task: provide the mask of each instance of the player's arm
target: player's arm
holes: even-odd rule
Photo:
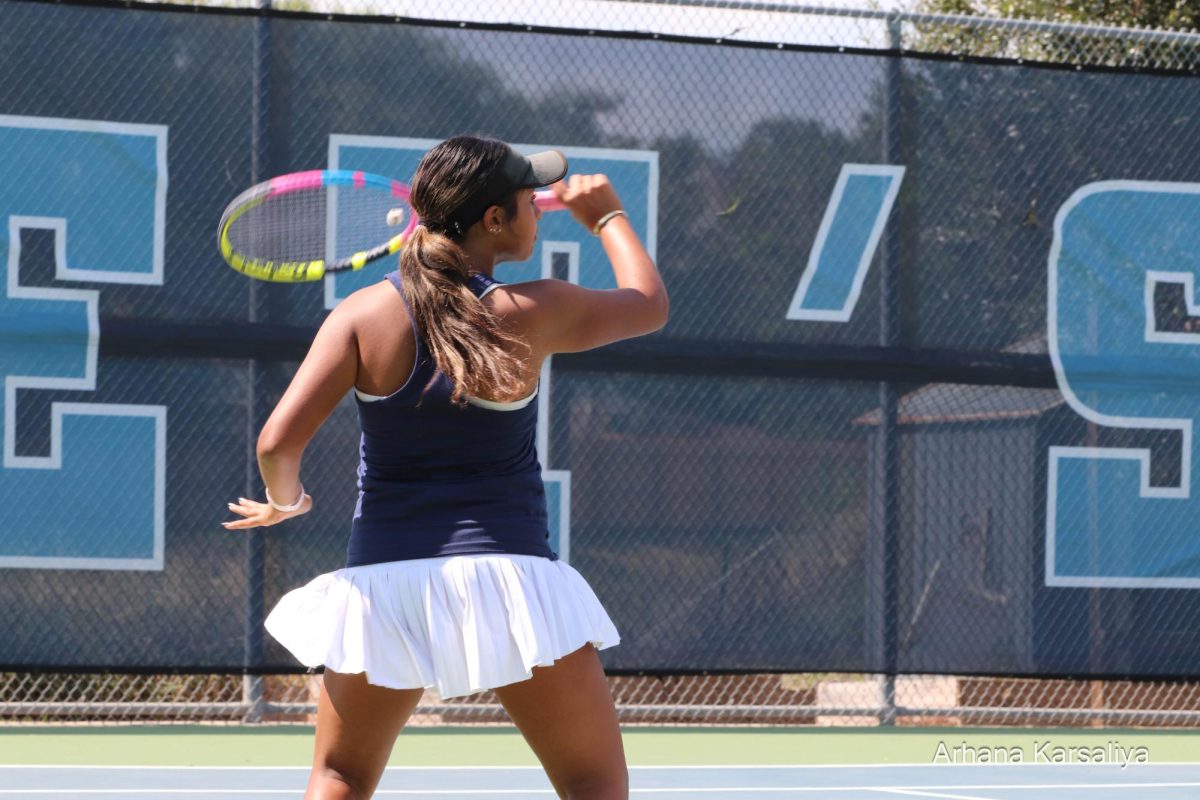
[[[666,288],[656,267],[626,216],[622,214],[610,218],[599,232],[601,242],[611,263],[618,288],[609,290],[588,289],[563,281],[537,281],[537,335],[545,352],[577,352],[657,331],[666,324],[669,314],[669,301]],[[568,184],[556,183],[553,189],[578,221],[590,231],[595,224],[621,208],[620,200],[604,175],[573,176]]]
[[[308,353],[259,435],[256,450],[260,472],[272,500],[281,505],[291,504],[301,496],[300,470],[303,453],[312,437],[356,381],[358,362],[356,331],[345,302],[330,314],[320,328]],[[267,504],[244,499],[237,504],[230,504],[230,509],[244,518],[225,525],[231,529],[269,525],[306,512],[311,508],[311,500],[306,497],[298,510],[289,513],[279,512]]]

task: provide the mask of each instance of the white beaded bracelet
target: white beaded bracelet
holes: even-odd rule
[[[605,225],[618,216],[626,216],[626,211],[619,209],[611,211],[601,217],[593,227],[591,231],[593,235],[598,236]]]
[[[302,483],[299,499],[292,504],[288,505],[282,505],[278,504],[272,499],[268,489],[264,488],[268,504],[274,509],[281,512],[286,513],[298,510],[302,505],[307,496],[304,489]]]

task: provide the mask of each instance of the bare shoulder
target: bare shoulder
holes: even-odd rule
[[[399,313],[401,319],[406,319],[407,312],[402,298],[389,281],[384,280],[354,291],[339,302],[330,313],[326,321],[348,326],[356,330],[372,328],[381,322],[396,320]]]
[[[549,279],[542,279],[515,283],[498,285],[484,296],[483,301],[496,314],[506,317],[522,317],[535,315],[552,307],[556,299],[561,299],[564,290],[569,291],[574,285],[564,281]]]
[[[504,320],[512,330],[533,342],[553,326],[556,313],[561,313],[568,301],[568,295],[580,287],[568,282],[551,279],[541,279],[509,284],[501,284],[484,296],[482,301],[492,313]]]

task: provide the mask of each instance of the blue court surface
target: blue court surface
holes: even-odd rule
[[[700,797],[713,800],[741,800],[794,797],[809,800],[878,800],[882,797],[933,798],[944,800],[1193,800],[1200,798],[1200,764],[1085,765],[1026,764],[1020,765],[930,765],[631,767],[631,798]],[[140,800],[302,797],[308,768],[292,767],[138,767],[0,766],[0,798],[84,798],[135,797]],[[469,799],[555,796],[542,771],[535,767],[390,767],[375,795],[379,797],[439,797]]]

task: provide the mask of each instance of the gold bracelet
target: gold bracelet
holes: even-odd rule
[[[617,209],[606,214],[599,219],[596,224],[591,228],[592,235],[599,236],[602,229],[605,225],[613,219],[619,216],[626,216],[626,212],[621,209]]]

